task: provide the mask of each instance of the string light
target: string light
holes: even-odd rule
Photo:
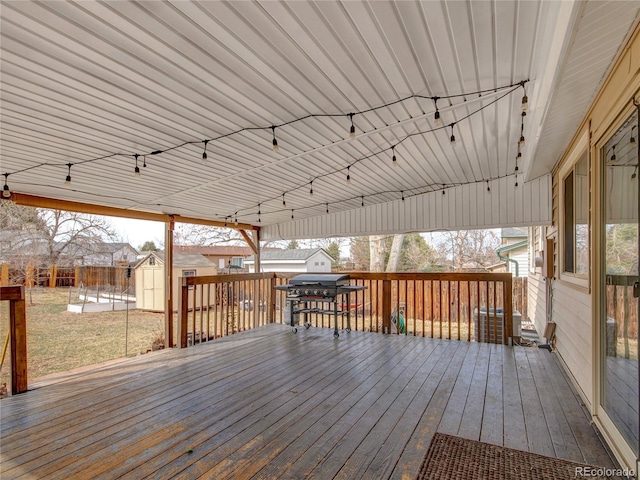
[[[487,191],[490,192],[491,192],[490,183],[489,185],[489,180],[486,181],[487,185]]]
[[[521,108],[523,112],[526,112],[528,108],[528,98],[526,94],[525,83],[524,81],[520,83],[523,89],[524,93],[523,98],[522,96]]]
[[[207,158],[207,153],[206,151],[209,140],[203,140],[204,146],[204,150],[202,154],[202,161],[204,162],[206,161],[208,157]]]
[[[361,196],[361,207],[364,207],[364,196]]]
[[[629,143],[631,147],[636,147],[637,145],[636,139],[633,133],[634,128],[638,127],[635,125],[633,125],[631,129],[630,139]]]
[[[515,187],[518,187],[518,176],[519,175],[515,174]]]
[[[238,223],[238,219],[237,215],[238,213],[236,210],[235,214],[234,223],[237,227]]]
[[[526,112],[524,110],[521,115],[522,116],[521,125],[521,136],[519,140],[519,147],[522,148],[525,146],[525,138],[523,134],[524,124],[524,117],[526,116]]]
[[[294,217],[294,209],[291,209],[291,218],[293,221]]]
[[[143,168],[146,168],[147,167],[146,160],[146,155],[144,155],[143,158]]]
[[[350,183],[351,182],[350,171],[350,166],[347,167],[347,172],[346,179],[347,183]]]
[[[397,166],[397,158],[395,152],[395,145],[392,145],[391,150],[392,148],[392,161],[394,166]]]
[[[329,211],[329,203],[326,203],[326,212],[328,215]]]
[[[350,132],[349,136],[352,141],[355,137],[355,127],[353,121],[353,119],[354,113],[349,113],[350,120],[351,120]]]
[[[283,193],[282,196],[282,203],[283,207],[286,207],[285,193]]]
[[[261,205],[259,202],[258,207],[258,213],[257,211],[258,219],[259,224],[261,221]]]
[[[138,159],[139,155],[138,154],[134,154],[135,160],[134,176],[139,177],[140,175],[140,169],[138,165]]]
[[[309,184],[310,186],[310,190],[309,192],[310,196],[313,196],[313,180],[311,180]]]
[[[273,151],[278,153],[279,149],[278,143],[276,138],[275,133],[276,126],[271,126],[272,131],[273,135],[272,146],[273,144]]]
[[[445,191],[446,186],[444,183],[442,186],[442,195],[445,195],[446,193],[446,189]]]
[[[71,167],[74,165],[71,163],[67,163],[69,164],[66,164],[68,168],[68,173],[65,180],[65,184],[67,184],[67,185],[71,183],[71,177],[70,173],[71,171]]]
[[[519,150],[518,153],[516,157],[515,169],[516,173],[518,170],[519,172],[518,161],[521,157],[521,153]]]
[[[455,136],[453,132],[454,132],[454,127],[455,123],[453,123],[449,126],[451,126],[451,133],[450,142],[452,146],[454,146],[456,145],[456,141]]]
[[[403,203],[405,201],[404,192],[405,191],[401,191],[401,199]]]
[[[10,173],[4,173],[4,178],[5,176],[3,190],[2,194],[3,198],[10,198],[11,194],[10,189],[7,182],[9,174]]]
[[[435,126],[439,127],[442,123],[441,117],[437,104],[437,102],[440,97],[433,97],[434,102],[435,106],[434,121]]]
[[[613,145],[612,148],[612,154],[609,161],[616,162],[617,158],[615,153],[615,149],[616,145]]]
[[[638,165],[636,165],[633,174],[632,172],[631,180],[634,180],[637,176]],[[5,186],[6,188],[6,183]]]

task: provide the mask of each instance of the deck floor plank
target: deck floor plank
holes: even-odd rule
[[[313,328],[292,334],[287,326],[273,324],[185,349],[174,349],[65,373],[40,382],[27,393],[2,400],[0,471],[1,478],[98,478],[105,479],[176,478],[250,478],[387,479],[414,478],[435,431],[447,432],[477,440],[609,467],[614,465],[554,353],[534,349],[362,332],[344,333],[335,341],[330,329]]]

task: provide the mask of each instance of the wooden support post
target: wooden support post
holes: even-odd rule
[[[277,296],[277,292],[275,288],[277,279],[275,272],[271,277],[269,281],[270,281],[269,295],[268,312],[267,323],[275,323],[276,302]]]
[[[26,311],[24,286],[0,287],[0,300],[7,300],[10,302],[9,315],[9,330],[11,346],[11,390],[12,394],[18,394],[27,391],[27,350]]]
[[[165,348],[172,348],[174,345],[173,334],[174,336],[173,319],[173,297],[172,293],[173,281],[173,233],[175,224],[172,216],[170,221],[165,223],[166,228],[165,235],[164,267],[165,277]]]
[[[504,294],[504,326],[503,337],[504,335],[503,343],[506,345],[512,344],[513,330],[513,302],[512,298],[513,288],[513,278],[511,275],[503,282]]]
[[[382,298],[382,317],[383,333],[390,334],[391,332],[391,297],[392,289],[391,280],[383,279]]]
[[[182,284],[180,287],[180,292],[178,298],[178,348],[186,348],[188,345],[188,337],[187,333],[188,329],[188,312],[189,298],[188,300],[189,290],[187,284],[187,276],[182,279]],[[194,331],[194,339],[193,343],[195,344],[195,328]],[[195,307],[194,309],[194,315],[195,313]]]

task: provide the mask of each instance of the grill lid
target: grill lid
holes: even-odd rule
[[[302,274],[291,278],[289,283],[291,286],[310,285],[322,285],[339,286],[348,285],[350,280],[350,275],[346,274]]]

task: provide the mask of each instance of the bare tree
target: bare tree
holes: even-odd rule
[[[69,266],[81,262],[82,256],[100,250],[106,241],[117,241],[117,236],[108,220],[104,217],[57,210],[39,209],[21,206],[9,201],[2,201],[0,205],[0,225],[2,229],[2,258],[15,266],[31,264],[38,266]]]
[[[460,231],[446,232],[442,234],[443,238],[438,244],[438,250],[440,254],[445,260],[446,263],[450,264],[453,270],[459,271],[465,268],[471,268],[478,269],[485,268],[499,261],[495,251],[500,246],[500,241],[496,234],[490,230],[458,230]]]

